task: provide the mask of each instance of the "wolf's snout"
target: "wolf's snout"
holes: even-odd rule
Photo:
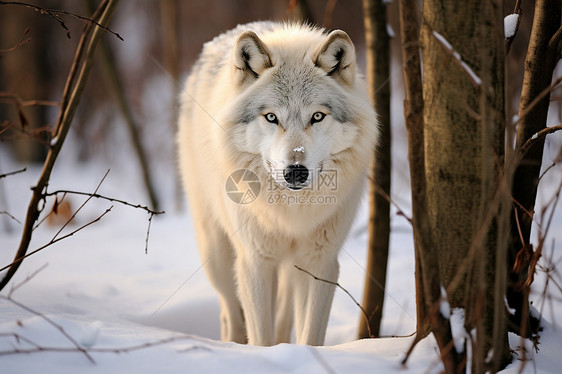
[[[291,189],[301,189],[308,179],[309,171],[305,166],[298,164],[294,164],[287,167],[284,171],[284,179],[289,185]]]

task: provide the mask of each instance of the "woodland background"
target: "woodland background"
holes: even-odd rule
[[[126,200],[134,200],[153,209],[182,214],[185,210],[183,195],[176,177],[174,136],[178,94],[182,88],[182,82],[204,43],[216,35],[239,24],[262,19],[304,19],[329,29],[340,28],[347,32],[356,45],[360,68],[365,71],[365,31],[361,1],[205,1],[120,1],[108,27],[123,37],[123,42],[107,31],[103,37],[58,167],[67,183],[78,182],[75,178],[92,181],[91,176],[73,173],[80,164],[86,170],[94,164],[126,177],[109,190]],[[62,17],[66,31],[56,19],[24,7],[0,3],[0,175],[12,171],[15,165],[25,165],[34,176],[34,164],[44,158],[57,119],[61,95],[85,22],[70,16]],[[388,25],[386,29],[390,37],[390,68],[388,80],[375,89],[390,88],[390,103],[392,142],[392,185],[390,196],[394,205],[391,209],[392,235],[411,235],[411,229],[401,216],[409,214],[410,198],[406,132],[404,127],[402,65],[397,1],[387,5]],[[522,20],[506,61],[506,107],[509,125],[516,122],[524,65],[534,6],[533,2],[522,2]],[[14,219],[23,220],[22,213],[10,215],[22,206],[12,188],[0,184],[0,210],[9,214],[0,214],[0,228],[9,235],[20,230]],[[72,14],[90,15],[98,2],[52,1],[36,1],[43,8],[62,9]],[[554,185],[560,172],[559,152],[562,146],[560,133],[546,137],[545,160],[557,163],[552,172]],[[552,91],[549,112],[549,124],[561,123],[562,90],[558,87]],[[363,209],[352,237],[352,245],[367,232]],[[68,218],[79,205],[76,199],[69,198],[57,208],[62,212],[66,206]],[[8,238],[9,245],[1,249],[3,258],[9,258],[15,242]],[[512,13],[514,5],[505,1],[504,15]],[[552,250],[560,231],[560,224],[555,224]],[[538,194],[539,207],[550,196]],[[546,265],[557,264],[554,254]],[[52,184],[61,188],[66,187],[53,179]],[[559,301],[560,293],[548,296]],[[166,328],[178,331],[176,323]],[[559,67],[553,77],[561,76]],[[336,301],[335,314],[340,310]],[[401,308],[405,314],[409,308]]]

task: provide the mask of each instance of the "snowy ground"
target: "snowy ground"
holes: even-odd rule
[[[337,289],[328,328],[325,348],[283,344],[266,348],[219,342],[218,303],[215,293],[207,281],[198,256],[190,219],[187,213],[168,208],[169,212],[153,219],[147,254],[145,254],[145,238],[148,216],[144,211],[92,199],[77,217],[77,223],[63,232],[69,232],[97,217],[113,204],[112,211],[99,222],[25,260],[12,282],[12,286],[22,284],[12,294],[12,299],[41,314],[35,315],[5,298],[0,299],[0,365],[2,373],[138,373],[243,373],[347,373],[404,371],[413,373],[438,372],[442,369],[432,336],[419,344],[404,370],[400,363],[412,337],[388,338],[354,341],[360,314],[356,304],[343,292]],[[409,335],[415,330],[414,267],[411,233],[404,219],[394,216],[390,258],[382,330],[383,335]],[[562,339],[559,324],[562,319],[561,293],[550,287],[550,293],[557,299],[544,305],[545,329],[542,335],[539,354],[529,349],[525,372],[560,373]],[[340,254],[341,269],[340,284],[360,301],[364,277],[366,233],[364,227],[366,213],[364,208]],[[82,164],[67,162],[56,167],[50,187],[51,192],[59,188],[92,192],[108,168],[104,163]],[[0,211],[7,210],[22,222],[30,195],[30,187],[37,181],[39,167],[29,167],[26,172],[0,180]],[[136,175],[126,167],[110,172],[98,193],[144,205],[146,199],[135,181]],[[1,214],[0,219],[0,265],[9,264],[19,242],[20,225]],[[34,233],[31,250],[51,240],[59,227],[42,224]],[[562,240],[562,204],[559,204],[552,231],[559,260]],[[82,347],[87,348],[94,363],[74,348],[73,343],[47,321],[45,316],[59,325]],[[20,168],[0,148],[0,174]],[[40,347],[41,351],[27,354],[10,352],[35,348],[26,339]],[[505,373],[517,373],[522,362],[515,360]],[[518,337],[510,336],[512,349],[522,344]],[[72,196],[73,208],[78,207],[85,199]],[[550,187],[558,183],[561,172],[555,171]],[[541,299],[538,291],[533,297],[539,309]],[[536,285],[544,286],[544,278],[539,275]],[[8,296],[10,285],[0,295]],[[31,280],[25,279],[40,270]]]

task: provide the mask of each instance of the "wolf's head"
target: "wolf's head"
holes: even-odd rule
[[[263,33],[262,38],[252,31],[243,32],[238,38],[234,46],[231,60],[233,84],[238,91],[237,99],[227,109],[229,122],[234,124],[230,133],[245,153],[260,156],[262,166],[278,184],[292,190],[299,190],[315,182],[322,172],[329,169],[343,172],[347,162],[353,170],[362,170],[356,163],[368,165],[377,133],[376,119],[363,81],[357,77],[355,51],[353,44],[345,32],[337,30],[327,34],[317,30],[302,26]],[[347,182],[339,177],[341,183]]]

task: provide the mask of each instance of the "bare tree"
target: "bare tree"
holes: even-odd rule
[[[433,332],[439,346],[446,372],[460,372],[466,364],[466,350],[457,352],[452,337],[448,312],[448,306],[465,307],[465,329],[476,332],[472,345],[472,367],[475,372],[496,371],[510,360],[503,300],[506,277],[505,263],[509,209],[508,192],[509,180],[503,172],[505,119],[504,100],[504,47],[502,7],[499,2],[466,1],[462,2],[424,1],[420,41],[423,61],[423,82],[421,82],[416,35],[415,1],[402,0],[401,5],[405,78],[407,95],[405,105],[411,167],[414,236],[415,240],[418,317],[418,341],[426,332],[426,326]],[[423,122],[418,118],[423,109]],[[420,82],[423,101],[420,97]]]
[[[37,184],[33,189],[33,193],[28,208],[19,247],[17,251],[13,262],[0,282],[0,290],[6,286],[19,267],[29,247],[34,227],[42,210],[41,203],[45,198],[46,189],[54,165],[70,128],[71,123],[92,65],[95,48],[119,0],[104,0],[100,4],[92,18],[93,21],[88,23],[82,35],[76,54],[75,60],[68,77],[62,101],[60,105],[59,117],[43,168]]]
[[[370,95],[377,113],[380,125],[380,140],[376,152],[375,160],[372,166],[369,196],[369,208],[370,212],[368,230],[368,254],[364,293],[362,305],[369,317],[368,321],[361,319],[359,329],[359,338],[371,337],[369,331],[376,337],[380,336],[380,327],[385,291],[386,276],[390,230],[390,212],[391,156],[390,147],[391,141],[390,118],[390,48],[389,37],[387,29],[386,4],[381,0],[363,0],[365,30],[366,30],[367,64],[367,75]],[[365,325],[370,323],[370,329]]]
[[[412,201],[412,223],[414,239],[415,262],[416,308],[417,319],[416,326],[417,332],[416,336],[417,342],[428,334],[428,325],[427,306],[431,304],[430,300],[426,300],[423,270],[421,266],[421,254],[430,252],[434,247],[429,226],[425,177],[425,162],[424,139],[422,85],[419,43],[419,28],[417,2],[413,0],[400,0],[399,6],[400,20],[400,32],[402,36],[402,51],[404,82],[405,87],[404,114],[408,140],[408,158],[410,173]],[[433,267],[431,278],[436,277],[438,273],[437,267]]]
[[[520,160],[515,170],[512,192],[514,207],[512,215],[508,267],[509,265],[509,280],[507,292],[507,299],[511,308],[515,309],[515,313],[511,318],[511,329],[525,337],[537,329],[538,321],[529,318],[528,303],[530,284],[527,280],[529,276],[529,265],[535,253],[530,243],[531,228],[544,147],[544,137],[538,137],[529,144],[534,135],[545,129],[550,98],[551,84],[554,69],[560,57],[562,45],[561,1],[540,0],[536,2],[532,29],[525,64],[525,69],[519,111],[516,145],[517,156]]]

